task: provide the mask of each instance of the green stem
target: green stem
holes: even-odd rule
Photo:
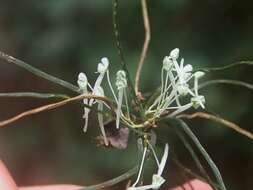
[[[138,170],[138,166],[135,166],[135,167],[131,169],[125,173],[117,177],[112,179],[96,185],[93,185],[81,188],[82,189],[77,189],[80,190],[97,190],[112,186],[131,177],[132,176],[137,173]]]
[[[217,181],[221,187],[222,190],[226,190],[226,188],[221,175],[218,168],[213,161],[207,152],[201,144],[198,139],[191,130],[188,126],[183,120],[179,119],[175,119],[180,125],[181,127],[184,131],[192,140],[200,151],[203,156],[211,168],[217,180]]]
[[[209,184],[212,185],[213,183],[210,177],[207,173],[207,172],[202,165],[197,155],[193,149],[189,142],[187,142],[187,141],[183,134],[176,128],[174,128],[176,132],[176,133],[183,143],[186,149],[188,150],[192,157],[194,161],[202,175],[206,178]],[[216,190],[218,189],[214,186],[212,187]]]
[[[68,95],[62,94],[45,93],[28,92],[10,92],[8,93],[0,93],[0,97],[10,97],[17,98],[21,97],[30,98],[46,98],[44,99],[51,98],[59,98],[64,99],[71,98]]]
[[[12,63],[34,74],[35,75],[40,77],[57,84],[62,86],[68,89],[78,93],[81,93],[80,89],[76,86],[70,83],[58,78],[44,72],[26,63],[25,62],[8,55],[0,51],[0,58],[4,59],[5,60],[10,63]]]

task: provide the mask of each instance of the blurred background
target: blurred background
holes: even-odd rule
[[[112,1],[84,0],[46,0],[40,1],[30,0],[22,1],[12,0],[6,1],[0,0],[0,50],[20,59],[53,75],[75,84],[79,72],[85,72],[92,84],[96,77],[95,73],[97,64],[103,56],[107,56],[111,62],[110,72],[115,73],[120,67],[120,62],[114,42],[112,22]],[[100,134],[95,113],[91,121],[86,135],[82,131],[83,121],[81,104],[75,103],[58,109],[27,118],[0,129],[0,156],[8,166],[14,177],[19,185],[27,185],[61,183],[70,183],[84,185],[91,185],[117,176],[135,165],[137,158],[137,151],[134,138],[130,139],[129,147],[125,150],[97,148],[95,137]],[[148,1],[152,35],[151,42],[141,80],[141,91],[150,92],[160,84],[160,74],[162,58],[172,49],[178,47],[186,62],[192,64],[196,67],[211,67],[220,66],[243,60],[253,60],[253,47],[252,43],[253,23],[252,1],[224,0],[165,0],[153,1]],[[243,189],[252,189],[253,153],[253,142],[227,128],[215,123],[198,119],[188,122],[221,171],[228,189],[234,190]],[[201,91],[206,97],[208,111],[214,112],[238,124],[242,127],[252,132],[253,97],[252,91],[234,86],[222,85],[217,85]],[[120,30],[124,52],[132,79],[134,76],[144,37],[141,9],[140,2],[136,0],[126,1],[121,0],[119,10]],[[67,90],[35,76],[30,73],[0,59],[0,92],[19,92],[26,91],[74,94]],[[20,112],[58,100],[41,100],[29,98],[0,98],[0,120],[4,120]],[[171,149],[177,154],[180,161],[193,170],[197,172],[188,152],[184,148],[176,136],[165,127],[157,131],[162,133],[163,142],[170,142]],[[208,74],[204,80],[220,78],[235,79],[253,83],[253,68],[243,66],[224,71]],[[167,176],[167,186],[173,186],[186,180],[183,176],[181,171],[169,161],[163,176]],[[146,176],[149,181],[153,170],[152,164],[147,166]],[[123,189],[125,182],[110,189]]]

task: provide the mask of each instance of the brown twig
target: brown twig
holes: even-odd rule
[[[114,112],[114,108],[111,102],[108,98],[94,95],[80,95],[72,98],[69,98],[65,100],[43,106],[26,111],[19,114],[6,120],[0,121],[0,128],[5,126],[16,121],[28,116],[47,111],[60,107],[72,102],[84,99],[96,99],[104,102],[109,106],[111,111]]]
[[[146,0],[141,0],[142,11],[144,24],[145,36],[145,38],[143,46],[142,51],[138,65],[136,74],[135,79],[135,91],[136,95],[139,99],[143,99],[143,97],[139,89],[140,77],[142,69],[147,52],[151,36],[150,27],[149,18],[148,13]]]
[[[250,132],[246,130],[241,128],[241,127],[234,123],[218,116],[213,115],[208,113],[201,112],[197,112],[193,114],[182,114],[177,117],[177,118],[181,118],[192,119],[197,117],[214,121],[224,125],[224,126],[228,127],[245,136],[253,140],[253,134]]]

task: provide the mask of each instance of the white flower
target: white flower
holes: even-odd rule
[[[177,72],[178,80],[177,85],[180,86],[184,86],[184,89],[187,85],[187,83],[190,78],[191,78],[192,74],[193,73],[191,73],[193,69],[191,65],[189,64],[188,64],[184,66],[184,59],[181,59],[180,65],[180,67],[176,61],[174,61],[175,67],[175,71]],[[185,95],[185,93],[189,93],[190,92],[185,90],[183,91],[179,91],[180,96],[181,95]],[[180,94],[181,93],[183,94]]]
[[[95,83],[93,89],[91,86],[88,82],[87,79],[86,75],[84,73],[80,73],[78,77],[78,81],[77,82],[81,90],[82,88],[83,92],[84,94],[86,90],[87,94],[88,93],[87,89],[87,85],[91,88],[92,92],[93,95],[97,95],[97,91],[98,92],[105,74],[108,70],[109,62],[107,58],[102,58],[101,60],[101,64],[100,62],[97,67],[97,71],[99,74],[99,75]],[[86,132],[88,127],[88,117],[90,110],[91,109],[85,108],[85,111],[83,117],[85,120],[85,125],[83,129],[85,133]],[[94,102],[94,99],[90,99],[88,102],[88,100],[84,100],[84,103],[89,104],[87,105],[92,106]],[[101,104],[100,107],[101,109]]]
[[[116,85],[118,90],[123,89],[121,88],[126,88],[127,86],[127,82],[126,75],[125,71],[121,70],[119,70],[116,74]]]
[[[89,93],[88,90],[88,85],[89,85],[86,75],[83,73],[79,73],[77,82],[79,87],[82,91],[82,93],[87,95]],[[84,133],[85,132],[87,131],[88,123],[88,118],[90,110],[89,108],[85,107],[84,106],[84,110],[83,119],[85,119],[85,123],[83,129]],[[83,103],[86,105],[90,104],[89,103],[89,100],[87,99],[83,99]]]
[[[109,61],[108,58],[104,57],[105,58],[102,58],[100,63],[98,63],[97,69],[97,73],[99,73],[99,75],[95,82],[93,89],[93,94],[92,92],[93,96],[97,90],[98,92],[98,88],[101,87],[102,81],[104,77],[105,74],[109,72],[108,69],[109,65]],[[89,105],[89,106],[93,106],[92,105],[94,101],[94,99],[91,99]]]
[[[191,108],[192,107],[197,108],[200,106],[204,109],[205,100],[204,96],[198,94],[198,80],[206,74],[202,71],[198,71],[192,74],[193,69],[192,65],[188,64],[184,65],[184,59],[181,59],[180,64],[178,62],[179,54],[179,50],[180,49],[176,48],[171,51],[169,56],[165,56],[163,60],[163,64],[161,74],[161,92],[160,94],[149,107],[145,113],[148,114],[153,114],[153,118],[159,118],[162,113],[167,110],[174,111],[167,117],[173,117]],[[185,96],[190,94],[189,102],[183,105],[180,102],[180,96]],[[191,85],[190,80],[194,77],[194,86]]]
[[[165,167],[168,156],[169,147],[167,143],[166,143],[163,156],[160,163],[158,163],[158,170],[156,175],[155,173],[152,177],[152,184],[148,185],[141,186],[137,187],[135,187],[139,180],[134,183],[133,186],[130,187],[126,190],[145,190],[152,189],[156,190],[160,188],[161,186],[166,180],[161,176],[163,171]],[[152,151],[154,156],[156,159],[157,161],[157,157],[155,152],[151,144],[149,144],[150,147]]]
[[[119,70],[116,74],[116,83],[115,83],[117,87],[118,91],[118,99],[116,100],[117,104],[116,119],[116,127],[118,130],[119,126],[120,118],[122,110],[121,112],[121,110],[123,98],[123,96],[125,96],[125,100],[126,100],[128,100],[127,99],[126,95],[125,90],[127,86],[127,82],[126,75],[125,71],[121,70]],[[128,109],[128,105],[125,106],[127,106],[127,110]],[[127,105],[127,101],[126,101],[126,102]]]
[[[102,58],[100,63],[99,63],[97,67],[97,71],[99,74],[99,75],[95,83],[94,88],[94,89],[99,87],[99,85],[100,87],[105,74],[108,70],[109,65],[109,61],[108,58],[104,58],[106,57]]]
[[[104,57],[101,59],[101,63],[99,63],[97,68],[97,72],[101,74],[101,73],[105,73],[108,69],[109,65],[109,61],[108,58]]]
[[[87,78],[85,74],[81,72],[82,73],[79,73],[77,82],[80,89],[85,91],[87,88],[88,82]]]
[[[182,83],[184,84],[178,84],[176,87],[179,94],[179,95],[184,96],[185,96],[190,92],[189,85],[186,83]]]
[[[173,62],[171,57],[167,56],[165,56],[163,60],[163,69],[167,71],[171,70],[173,66]]]
[[[106,58],[102,58],[100,63],[99,63],[97,67],[97,71],[99,74],[99,75],[95,83],[93,89],[91,86],[88,82],[86,75],[84,73],[80,73],[78,76],[78,80],[77,82],[79,86],[79,87],[83,92],[83,94],[88,94],[88,91],[87,86],[89,86],[92,91],[92,94],[98,96],[104,96],[104,92],[102,86],[101,88],[101,84],[105,74],[107,73],[109,74],[108,68],[109,66],[109,60]],[[95,103],[99,104],[98,105],[98,110],[101,112],[98,112],[98,120],[100,129],[103,136],[104,137],[105,145],[108,145],[108,141],[105,133],[103,121],[103,114],[101,113],[103,110],[103,106],[104,102],[99,100],[91,99],[88,101],[87,99],[83,99],[84,103],[90,105],[88,106],[92,106]],[[85,120],[84,132],[86,132],[88,127],[88,117],[90,110],[89,108],[84,108],[84,115],[83,117]]]
[[[191,98],[192,106],[196,109],[200,106],[204,109],[205,108],[204,103],[205,105],[205,97],[201,95],[197,95],[199,96],[195,96]]]
[[[170,56],[171,58],[176,60],[179,56],[179,52],[181,51],[177,48],[173,49],[170,53]]]
[[[205,73],[201,71],[198,71],[194,73],[194,77],[199,79],[200,78],[204,76],[205,74]]]
[[[198,80],[205,75],[205,73],[201,71],[196,71],[198,72],[194,73],[194,90],[195,94],[194,95],[191,99],[191,101],[193,105],[193,106],[196,110],[200,105],[203,109],[205,108],[204,103],[205,105],[205,97],[203,95],[199,95],[198,90]]]

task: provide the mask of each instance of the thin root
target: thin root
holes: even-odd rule
[[[241,127],[234,123],[218,116],[213,115],[208,113],[201,112],[197,112],[193,114],[182,114],[177,117],[177,118],[181,118],[192,119],[197,117],[214,121],[215,122],[222,124],[227,127],[232,129],[241,134],[253,140],[253,134],[250,132],[246,130],[241,128]]]

